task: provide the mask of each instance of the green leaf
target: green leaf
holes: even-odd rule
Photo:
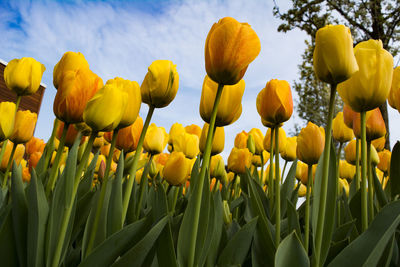
[[[388,201],[386,195],[383,190],[382,188],[382,184],[380,183],[378,178],[376,174],[375,168],[372,168],[373,182],[376,195],[380,207],[383,207],[388,204]]]
[[[43,185],[41,181],[37,179],[36,171],[33,169],[31,173],[31,180],[27,188],[28,212],[28,221],[27,240],[28,266],[44,266],[44,245],[46,228],[49,208]]]
[[[297,160],[293,161],[285,180],[282,186],[281,187],[281,196],[280,200],[281,206],[281,217],[284,218],[286,213],[287,205],[286,207],[287,202],[286,199],[290,197],[294,189],[295,181],[295,177],[297,164]]]
[[[256,227],[258,218],[256,217],[249,222],[245,225],[237,232],[233,236],[229,241],[226,247],[222,251],[218,259],[218,266],[241,266],[243,263],[248,253],[253,237]]]
[[[145,236],[142,240],[141,240],[132,248],[126,253],[116,262],[112,265],[113,267],[136,266],[141,266],[146,259],[146,257],[153,247],[159,236],[167,224],[171,216],[166,216],[157,223]]]
[[[294,205],[291,203],[289,199],[287,199],[287,212],[288,224],[289,232],[291,232],[295,231],[297,235],[301,237],[301,232],[300,227],[298,214]]]
[[[27,202],[23,185],[21,168],[19,167],[13,162],[11,181],[12,212],[13,226],[16,243],[19,262],[19,266],[27,266],[27,231],[28,213]]]
[[[322,234],[323,234],[322,239],[320,255],[320,262],[316,265],[322,266],[328,254],[332,236],[334,226],[335,218],[336,195],[337,195],[336,188],[336,159],[335,150],[332,143],[330,150],[329,165],[327,187],[326,204],[325,209],[324,222]],[[322,155],[319,160],[315,176],[315,183],[313,188],[314,190],[312,210],[312,229],[316,232],[318,221],[318,216],[321,206],[320,206],[323,169],[324,154]],[[316,242],[316,234],[313,235],[314,247]]]
[[[393,148],[391,157],[390,170],[390,177],[389,181],[390,181],[389,185],[390,185],[391,198],[394,199],[396,195],[400,193],[400,163],[399,165],[400,159],[400,142],[398,141]]]
[[[345,248],[328,266],[339,266],[343,267],[350,266],[376,266],[389,241],[391,240],[400,222],[400,199],[385,206],[372,222],[367,230]]]
[[[275,257],[275,267],[283,267],[290,266],[305,267],[310,266],[309,259],[305,250],[303,246],[299,240],[295,232],[293,232],[285,238],[280,244],[277,250]]]
[[[209,251],[208,252],[206,263],[206,266],[215,266],[217,258],[219,254],[219,249],[221,241],[224,222],[223,221],[223,210],[221,192],[218,190],[219,191],[215,192],[212,198],[214,203],[210,203],[214,205],[214,224],[212,238]]]
[[[11,204],[5,207],[4,213],[4,217],[1,223],[0,228],[0,254],[1,264],[4,266],[18,266],[18,258],[17,251],[14,234],[13,224],[11,212]]]
[[[361,232],[362,227],[361,224],[361,190],[358,190],[350,201],[349,206],[351,213],[352,217],[356,220],[355,224],[358,232]]]
[[[142,239],[145,233],[150,229],[151,223],[150,218],[144,218],[142,219],[124,227],[124,228],[117,232],[112,235],[92,251],[92,253],[80,263],[79,267],[89,267],[93,266],[100,267],[107,267],[114,263],[116,259],[124,253]]]
[[[122,152],[121,153],[119,159],[116,173],[115,178],[111,180],[112,186],[111,197],[109,203],[107,215],[107,237],[118,231],[123,228],[122,215],[122,181],[124,166],[124,156]]]
[[[93,180],[96,165],[99,154],[99,152],[97,152],[86,170],[82,179],[79,184],[77,191],[77,197],[79,201],[86,193],[91,192]]]

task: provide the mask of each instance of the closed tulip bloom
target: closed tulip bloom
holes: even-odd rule
[[[79,133],[76,129],[73,124],[70,124],[68,128],[65,140],[65,146],[69,147],[70,148],[72,147]],[[57,133],[56,136],[59,141],[60,139],[65,125],[61,120],[58,125]],[[82,144],[84,140],[82,138],[81,142]]]
[[[344,191],[348,197],[349,193],[349,185],[346,179],[339,179],[339,193],[342,194],[343,194],[343,189]]]
[[[41,139],[34,137],[32,137],[25,145],[26,149],[26,153],[29,155],[30,155],[36,152],[40,152],[43,153],[45,145],[46,145],[44,141]]]
[[[264,171],[263,184],[265,184],[269,181],[269,177],[271,165],[269,163],[268,165],[265,171]],[[275,164],[273,164],[272,167],[273,179],[275,179]],[[279,169],[280,180],[282,180],[281,173],[281,169]]]
[[[184,128],[186,132],[186,133],[198,135],[197,136],[200,138],[202,132],[202,128],[199,126],[195,124],[190,124],[192,125],[188,125]]]
[[[179,86],[179,76],[175,66],[172,61],[166,60],[156,60],[149,66],[148,71],[141,86],[141,94],[143,102],[156,108],[160,108],[168,106],[172,101],[175,97]]]
[[[325,137],[325,132],[323,128],[316,125],[311,122],[308,122],[307,126],[301,130],[298,136],[297,141],[297,146],[296,153],[298,158],[302,161],[308,164],[314,164],[318,163],[318,161],[324,149]]]
[[[35,152],[31,154],[30,154],[28,162],[29,166],[29,169],[31,172],[32,168],[36,168],[37,165],[42,155],[42,152],[38,151]]]
[[[212,156],[210,162],[210,177],[215,178],[217,178],[221,180],[226,179],[227,174],[225,168],[225,164],[223,159],[221,155],[214,155],[216,156]]]
[[[170,155],[163,169],[163,177],[169,184],[174,185],[180,185],[184,183],[186,181],[190,167],[191,161],[185,157],[185,155],[181,152],[174,151]]]
[[[28,110],[23,111],[19,109],[16,114],[14,127],[12,137],[11,135],[10,140],[17,144],[24,143],[28,142],[32,137],[36,125],[37,119],[37,114],[32,112]]]
[[[315,47],[313,57],[314,70],[317,77],[324,82],[332,84],[337,84],[350,78],[358,69],[357,62],[353,50],[353,40],[351,34],[350,29],[343,25],[327,25],[317,31],[315,39]]]
[[[13,132],[14,125],[15,119],[15,115],[16,107],[15,103],[11,102],[1,102],[0,105],[0,141],[3,141],[9,138]]]
[[[246,169],[246,168],[250,168],[251,164],[252,154],[247,148],[241,149],[239,149],[235,147],[233,147],[230,154],[228,158],[228,169],[233,172],[237,174],[241,174],[245,173]]]
[[[102,88],[91,98],[87,104],[83,114],[83,118],[86,124],[87,124],[95,131],[110,131],[115,129],[119,124],[125,111],[127,104],[128,104],[127,93],[122,91],[117,87],[112,84],[107,84]]]
[[[356,140],[354,139],[348,143],[344,149],[345,154],[345,158],[347,162],[353,165],[356,165]],[[359,146],[359,155],[361,155],[361,146]],[[359,160],[361,160],[361,156],[359,156]]]
[[[286,134],[284,130],[280,126],[279,131],[279,153],[282,153],[286,146]],[[263,144],[266,151],[270,152],[271,140],[271,128],[268,128],[268,129],[264,138]],[[274,141],[275,139],[275,133],[274,135]],[[274,148],[275,149],[275,145]],[[277,151],[273,151],[275,152]]]
[[[143,121],[141,117],[138,117],[135,122],[131,125],[127,127],[123,128],[118,131],[118,135],[116,141],[116,147],[121,150],[122,150],[123,148],[124,152],[131,152],[136,150],[138,143],[143,127]]]
[[[356,167],[345,160],[340,160],[339,167],[339,177],[343,179],[352,180],[354,177],[356,173]]]
[[[55,88],[58,89],[60,81],[66,71],[75,71],[79,69],[89,69],[89,65],[85,58],[83,54],[79,52],[65,52],[60,60],[55,66],[53,70],[53,83]]]
[[[259,155],[253,155],[252,160],[252,164],[255,166],[259,167],[264,166],[269,159],[270,157],[270,153],[264,150],[262,153],[263,155],[263,163],[261,163],[261,156]]]
[[[352,129],[347,127],[347,126],[344,122],[343,112],[339,112],[333,120],[332,125],[332,134],[334,139],[339,142],[342,143],[348,142],[354,138],[353,130]]]
[[[396,67],[393,72],[392,82],[388,98],[388,102],[391,107],[398,110],[400,113],[399,108],[400,110],[400,67]]]
[[[224,127],[216,127],[213,139],[211,151],[211,154],[214,155],[221,153],[223,151],[225,142],[225,136]],[[202,153],[204,153],[206,141],[208,133],[209,125],[210,124],[206,123],[203,126],[199,142],[199,148]]]
[[[353,128],[353,123],[354,117],[355,117],[357,113],[351,109],[351,107],[346,104],[344,104],[343,107],[343,120],[347,127],[351,129]]]
[[[371,144],[373,145],[378,152],[382,151],[384,149],[386,141],[386,136],[386,135],[379,138],[372,140]]]
[[[265,88],[260,91],[257,97],[256,106],[257,106],[257,110],[262,119],[273,125],[279,125],[284,122],[288,120],[291,116],[293,112],[293,102],[292,95],[289,83],[285,80],[281,80],[273,79],[266,84]]]
[[[300,180],[302,184],[307,185],[308,181],[308,165],[306,164],[300,165],[302,167],[300,167],[301,169],[299,173],[299,180]],[[314,182],[316,170],[317,164],[313,164],[315,165],[312,165],[312,172],[313,182]],[[299,167],[299,165],[296,166]],[[297,171],[296,172],[297,174]]]
[[[123,115],[119,124],[118,128],[123,128],[133,124],[138,116],[141,104],[141,92],[139,84],[135,81],[126,80],[118,77],[114,78],[115,79],[108,80],[106,84],[112,84],[119,88],[122,91],[126,92],[128,99],[128,103],[124,111]]]
[[[306,196],[307,188],[304,184],[301,183],[298,191],[298,197],[304,197]]]
[[[171,127],[169,133],[169,138],[168,143],[171,145],[175,144],[180,138],[181,136],[185,131],[185,129],[182,124],[175,122]]]
[[[28,57],[23,57],[25,58],[11,60],[7,65],[4,70],[4,79],[6,86],[20,96],[34,94],[39,88],[43,73],[46,69],[44,65],[32,58]]]
[[[168,141],[168,135],[163,127],[157,127],[153,122],[149,127],[146,133],[143,144],[143,148],[148,152],[152,154],[157,154],[161,153],[164,149]]]
[[[262,151],[264,151],[263,140],[264,140],[264,136],[261,130],[257,128],[252,128],[249,132],[249,137],[250,135],[253,137],[255,145],[255,154],[260,155],[261,155]]]
[[[0,166],[0,170],[4,172],[6,170],[11,154],[13,146],[13,142],[9,140],[6,145],[5,150]],[[14,154],[13,159],[17,165],[19,165],[25,153],[25,146],[22,144],[14,144],[17,146]]]
[[[105,144],[100,148],[100,152],[102,156],[103,155],[107,157],[109,153],[111,145],[112,144]]]
[[[381,137],[386,135],[386,129],[384,121],[380,111],[379,108],[366,112],[366,138],[368,142]],[[353,129],[354,133],[357,138],[361,138],[361,130],[360,115],[358,112],[354,119],[353,124]]]
[[[66,71],[63,75],[58,87],[57,93],[54,100],[53,109],[54,113],[59,120],[69,123],[77,123],[84,122],[83,115],[86,105],[103,85],[103,80],[99,77],[88,68],[83,68],[72,71]],[[109,106],[113,108],[112,104],[110,101]],[[103,113],[102,117],[108,113]]]
[[[284,147],[280,154],[283,159],[287,161],[293,161],[297,158],[296,154],[297,142],[297,138],[295,135],[294,137],[290,137],[286,138],[285,146]]]
[[[229,125],[236,121],[240,117],[242,110],[242,106],[241,102],[245,87],[245,83],[244,80],[240,80],[237,84],[230,86],[225,86],[222,92],[221,98],[218,107],[216,118],[216,126],[224,126]],[[211,115],[215,100],[218,88],[218,84],[212,81],[207,75],[204,80],[203,85],[200,103],[200,114],[202,118],[205,122],[210,123]]]
[[[370,146],[371,150],[370,152],[371,154],[371,162],[373,166],[377,166],[380,162],[380,159],[378,153],[374,147],[375,146]]]
[[[258,55],[261,49],[260,41],[257,35],[248,23],[241,23],[230,17],[225,17],[213,25],[208,34],[205,46],[205,66],[208,76],[217,83],[225,85],[232,85],[237,83],[243,78],[248,66]]]
[[[391,153],[390,151],[385,149],[384,151],[378,152],[379,159],[379,163],[377,166],[380,170],[386,173],[390,170]]]
[[[344,82],[339,84],[337,89],[343,101],[355,111],[359,112],[372,110],[378,107],[385,102],[388,97],[392,82],[393,70],[393,58],[391,54],[383,48],[382,42],[379,40],[371,40],[373,39],[359,43],[354,49],[355,54],[359,68],[359,69],[351,78]]]
[[[195,158],[199,153],[199,140],[198,136],[194,134],[184,133],[175,145],[174,148],[175,151],[182,152],[186,155],[185,156],[191,159]]]
[[[297,162],[295,178],[299,181],[306,179],[303,177],[307,177],[308,169],[308,165],[303,162],[299,160]]]
[[[234,146],[237,148],[245,148],[247,147],[248,133],[243,130],[243,131],[236,135],[234,142]]]

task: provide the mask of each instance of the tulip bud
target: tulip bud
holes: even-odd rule
[[[149,66],[148,71],[145,77],[141,86],[141,93],[142,101],[147,104],[156,108],[160,108],[168,106],[172,101],[175,97],[179,86],[179,76],[175,66],[172,61],[166,60],[156,60]]]
[[[226,225],[230,225],[232,222],[232,213],[230,211],[229,205],[227,201],[225,200],[223,200],[223,216],[224,222]]]
[[[174,151],[170,155],[164,167],[163,172],[163,177],[169,184],[174,185],[179,185],[184,183],[187,178],[191,163],[189,159],[187,159],[183,153]]]
[[[53,83],[55,88],[58,89],[59,85],[60,82],[63,76],[66,71],[75,71],[78,69],[89,69],[89,65],[85,58],[83,54],[79,52],[66,52],[55,66],[53,70]]]
[[[377,166],[379,169],[385,173],[387,173],[390,169],[391,153],[390,151],[385,149],[384,151],[378,152],[379,159],[379,163]]]
[[[379,138],[372,140],[371,144],[373,145],[378,152],[383,150],[385,146],[386,140],[386,136],[386,135]]]
[[[298,197],[305,197],[307,192],[307,187],[303,184],[301,182],[298,192]]]
[[[297,158],[296,154],[297,142],[297,138],[295,135],[294,137],[290,137],[286,138],[286,141],[284,147],[281,152],[281,156],[284,160],[289,161],[293,161]]]
[[[279,127],[279,153],[280,153],[285,149],[286,143],[286,134],[283,128]],[[266,151],[270,152],[271,140],[271,128],[268,128],[267,132],[264,138],[263,144]],[[275,139],[275,132],[274,134],[274,141]],[[275,150],[275,145],[274,144],[274,148]],[[275,152],[277,151],[273,151]],[[275,141],[274,142],[275,144]]]
[[[0,105],[0,115],[1,113],[0,120],[0,141],[3,141],[7,139],[12,135],[14,126],[15,118],[16,107],[15,103],[11,102],[1,102]]]
[[[236,135],[234,142],[234,146],[237,148],[246,148],[247,146],[248,133],[246,133],[243,129],[243,131]]]
[[[175,145],[174,148],[175,151],[182,152],[186,155],[185,156],[191,159],[195,158],[199,153],[199,140],[198,136],[194,134],[184,133]]]
[[[366,140],[369,141],[385,136],[386,132],[385,122],[384,121],[380,111],[378,107],[376,109],[366,112]],[[353,130],[356,137],[360,139],[361,137],[361,128],[360,115],[361,114],[357,113],[354,119],[353,124]]]
[[[225,142],[225,136],[224,127],[216,127],[215,130],[212,144],[211,153],[213,155],[219,154],[223,151]],[[207,136],[208,135],[209,125],[208,123],[204,123],[199,142],[199,148],[202,153],[204,153]]]
[[[43,73],[46,69],[44,65],[32,58],[28,57],[23,57],[25,58],[11,60],[7,65],[4,70],[4,79],[6,86],[20,96],[34,94],[39,88]]]
[[[205,47],[205,66],[208,76],[217,83],[225,85],[233,85],[237,83],[243,78],[248,66],[258,55],[261,49],[260,41],[254,30],[246,23],[241,23],[230,17],[225,17],[213,25],[207,36]]]
[[[288,82],[284,80],[273,79],[267,83],[265,88],[261,90],[257,97],[257,110],[262,119],[272,125],[279,125],[284,122],[288,120],[291,116],[293,112],[293,101],[290,86]]]
[[[138,117],[133,124],[127,127],[123,128],[118,131],[118,133],[116,141],[116,147],[121,150],[123,149],[126,152],[131,152],[136,150],[139,140],[143,127],[143,121],[141,117]]]
[[[254,139],[252,135],[249,135],[247,141],[247,147],[252,154],[256,153],[255,152],[255,144]]]
[[[199,140],[202,133],[202,128],[199,126],[195,124],[190,124],[192,125],[185,126],[185,128],[184,128],[186,132],[187,133],[197,135],[199,138]]]
[[[241,102],[245,87],[245,83],[244,80],[240,80],[237,84],[230,86],[224,86],[221,97],[218,107],[216,118],[216,126],[224,126],[229,125],[236,121],[240,117],[242,110],[242,106]],[[200,114],[202,118],[205,122],[210,123],[211,115],[215,100],[218,88],[218,84],[212,81],[207,75],[204,80],[203,85],[200,103]]]
[[[353,40],[351,34],[350,29],[343,25],[327,25],[317,31],[315,39],[315,47],[313,57],[314,70],[317,77],[324,82],[332,84],[338,84],[350,78],[358,69],[357,62],[353,50]]]
[[[352,181],[356,173],[356,167],[353,165],[344,160],[340,160],[339,167],[339,177],[343,179],[346,179]]]
[[[384,103],[388,97],[392,82],[393,70],[393,58],[391,54],[383,48],[382,40],[371,40],[358,43],[354,49],[355,56],[359,67],[359,69],[351,78],[344,82],[339,84],[337,88],[339,94],[344,102],[348,105],[355,111],[359,112],[372,110],[378,107]]]
[[[161,153],[164,149],[168,141],[168,135],[163,127],[157,127],[153,122],[149,127],[146,133],[143,144],[143,148],[148,152],[152,154],[157,154]]]
[[[345,123],[344,124],[343,112],[339,112],[333,120],[332,125],[332,134],[334,139],[339,142],[342,143],[348,142],[354,138],[353,130],[350,127],[349,129]]]
[[[323,128],[316,125],[311,122],[308,122],[307,126],[301,130],[298,136],[297,141],[297,146],[296,153],[298,158],[302,161],[308,164],[314,164],[318,163],[318,161],[324,149],[325,137],[325,132]]]
[[[249,133],[249,137],[252,136],[254,143],[255,147],[255,151],[254,153],[258,155],[261,155],[262,151],[264,151],[263,140],[264,140],[264,136],[260,129],[256,128],[252,128]]]
[[[36,126],[37,118],[37,114],[32,112],[28,110],[23,111],[19,109],[16,114],[14,127],[12,137],[11,135],[10,140],[17,144],[21,143],[25,143],[27,142],[32,138],[34,130]]]
[[[339,193],[340,195],[343,194],[343,190],[345,192],[348,197],[349,193],[349,185],[346,179],[339,179]]]
[[[353,165],[356,165],[356,144],[357,140],[355,139],[354,139],[350,141],[344,149],[345,154],[345,158],[347,162]],[[362,146],[359,146],[359,162],[361,158],[361,152],[360,147]]]
[[[233,172],[237,174],[241,174],[246,172],[246,168],[250,168],[252,155],[250,151],[246,148],[242,149],[240,149],[233,147],[235,148],[232,148],[231,152],[228,158],[228,169]]]
[[[346,104],[344,104],[343,107],[343,120],[347,127],[351,129],[353,129],[353,122],[355,115],[356,117],[356,112],[354,112],[351,108],[351,107]]]

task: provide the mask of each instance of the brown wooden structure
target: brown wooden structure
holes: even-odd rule
[[[23,96],[20,103],[19,108],[21,110],[29,110],[38,114],[39,115],[40,108],[45,89],[45,85],[41,84],[38,90],[35,94],[27,96]],[[17,97],[16,93],[12,91],[7,88],[4,79],[4,70],[7,63],[1,60],[0,61],[0,102],[8,101],[12,102],[16,103]]]

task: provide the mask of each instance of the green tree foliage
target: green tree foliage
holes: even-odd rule
[[[318,80],[314,74],[312,67],[312,53],[314,46],[315,31],[327,24],[343,24],[347,26],[351,29],[355,43],[370,39],[382,39],[383,47],[395,56],[399,53],[400,30],[398,26],[400,25],[400,0],[330,0],[316,0],[312,1],[304,0],[291,0],[292,6],[285,12],[282,13],[276,0],[273,12],[273,14],[284,22],[278,27],[278,31],[285,32],[295,29],[299,29],[306,32],[310,36],[310,40],[306,41],[307,47],[303,54],[303,62],[299,66],[300,77],[299,81],[295,83],[295,89],[300,98],[298,105],[298,109],[299,117],[305,120],[310,120],[323,125],[327,115],[323,108],[327,106],[327,90]],[[390,147],[389,140],[389,127],[387,108],[386,102],[380,108],[388,131],[386,147]],[[340,100],[337,104],[337,109],[340,109]]]

